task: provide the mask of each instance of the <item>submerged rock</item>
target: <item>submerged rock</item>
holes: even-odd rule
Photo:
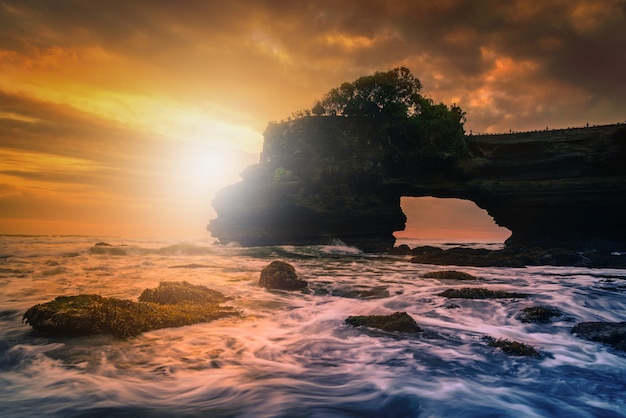
[[[450,270],[446,270],[444,271],[435,271],[426,273],[421,277],[428,278],[433,278],[441,280],[447,280],[470,281],[480,281],[484,279],[463,272]]]
[[[389,297],[390,295],[387,288],[384,286],[375,286],[371,288],[361,287],[343,287],[335,289],[329,292],[333,296],[356,299],[380,299]]]
[[[449,289],[437,295],[449,298],[476,299],[490,299],[513,298],[525,298],[529,295],[521,293],[514,293],[497,290],[493,290],[482,288],[468,288],[456,289]]]
[[[107,255],[116,255],[122,256],[128,254],[124,249],[110,244],[105,242],[99,242],[89,249],[90,254]]]
[[[619,350],[626,351],[626,322],[583,322],[574,326],[571,332],[581,338],[593,341],[607,344]]]
[[[189,287],[194,285],[183,282],[182,286],[172,286],[182,290],[184,294],[179,297],[171,296],[165,300],[178,299],[177,303],[137,302],[115,298],[108,298],[93,294],[83,294],[75,296],[61,296],[49,302],[36,305],[28,309],[23,316],[23,321],[37,330],[62,335],[110,334],[122,338],[134,336],[147,331],[170,327],[176,327],[210,321],[240,314],[235,308],[219,305],[218,298],[213,295],[198,301],[195,296],[190,298],[186,297]],[[211,292],[220,293],[206,289]]]
[[[273,261],[261,271],[259,286],[270,289],[285,290],[299,290],[307,287],[307,282],[298,278],[294,267],[286,262],[278,261]]]
[[[552,317],[558,317],[564,314],[559,310],[554,308],[537,306],[524,308],[518,315],[517,319],[524,323],[550,323]]]
[[[527,344],[519,342],[506,339],[496,339],[490,336],[486,336],[482,338],[487,341],[487,346],[498,348],[505,353],[511,355],[518,356],[535,357],[537,358],[542,356],[537,349]]]
[[[345,321],[346,323],[355,327],[362,326],[379,329],[390,332],[397,332],[414,333],[423,331],[413,318],[405,312],[396,312],[390,315],[378,315],[350,316]]]

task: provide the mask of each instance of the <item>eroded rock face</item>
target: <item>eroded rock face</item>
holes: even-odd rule
[[[285,290],[299,290],[307,287],[307,282],[298,278],[294,267],[286,262],[278,261],[273,261],[261,271],[259,286],[270,289]]]
[[[271,124],[265,134],[264,148],[259,164],[249,167],[242,175],[243,181],[221,190],[212,203],[218,215],[207,227],[221,243],[236,242],[244,246],[329,244],[337,239],[366,251],[377,252],[391,249],[395,241],[392,233],[404,229],[406,218],[400,207],[400,198],[425,196],[468,199],[487,211],[497,224],[513,231],[506,244],[510,247],[523,247],[626,250],[626,195],[623,191],[626,184],[626,125],[617,125],[499,135],[466,136],[469,157],[446,159],[446,155],[409,162],[402,154],[382,154],[381,143],[394,142],[393,134],[366,128],[366,121],[342,117],[307,117],[284,123]]]

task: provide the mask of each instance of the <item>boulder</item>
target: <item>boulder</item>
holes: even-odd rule
[[[593,341],[607,344],[619,350],[626,351],[626,322],[583,322],[574,326],[571,332],[581,338]]]
[[[83,294],[75,296],[61,296],[49,302],[32,306],[23,316],[23,321],[39,331],[48,332],[55,335],[71,335],[109,334],[121,338],[127,338],[147,331],[170,327],[176,327],[210,321],[226,317],[239,315],[239,310],[226,306],[220,306],[218,301],[226,300],[219,292],[210,290],[203,292],[202,285],[197,288],[184,282],[178,285],[163,286],[167,291],[146,290],[149,294],[158,296],[152,299],[159,302],[137,302],[115,298],[108,298],[93,294]],[[198,297],[193,290],[208,294],[203,298]],[[178,296],[171,295],[177,290],[184,294]]]
[[[541,324],[550,323],[552,317],[559,317],[564,314],[559,310],[554,308],[538,306],[533,306],[525,308],[517,315],[517,319],[524,323],[539,323]]]
[[[348,324],[354,326],[352,327],[362,326],[379,329],[390,332],[395,332],[414,333],[423,331],[413,318],[405,312],[396,312],[390,315],[376,315],[354,316],[350,316],[344,321]]]
[[[259,286],[269,289],[284,290],[297,290],[306,288],[308,284],[306,281],[299,279],[293,266],[283,261],[273,261],[261,271]]]

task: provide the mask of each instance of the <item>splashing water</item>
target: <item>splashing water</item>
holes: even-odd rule
[[[203,241],[182,243],[150,240],[114,240],[116,251],[90,251],[99,239],[91,237],[7,237],[0,237],[0,416],[7,417],[53,416],[64,417],[123,416],[326,417],[626,417],[626,353],[578,338],[569,332],[575,323],[585,321],[626,321],[626,270],[559,267],[502,268],[442,267],[408,263],[408,257],[365,254],[339,243],[331,246],[242,248],[218,246]],[[20,322],[26,308],[59,296],[89,293],[136,300],[143,290],[166,280],[178,280],[207,286],[235,298],[229,304],[243,310],[243,317],[151,332],[124,341],[106,335],[75,338],[45,336]],[[406,310],[425,331],[409,336],[348,326],[343,322],[350,315],[387,314]],[[293,264],[301,278],[309,281],[309,292],[266,291],[257,285],[261,269],[277,258]],[[530,294],[529,298],[482,300],[448,300],[438,294],[447,289],[469,286]],[[523,342],[541,351],[542,358],[513,357],[485,344],[484,335]],[[528,324],[516,319],[520,311],[528,306],[551,306],[564,313],[548,324]],[[427,272],[454,268],[485,279],[470,283],[421,277]]]

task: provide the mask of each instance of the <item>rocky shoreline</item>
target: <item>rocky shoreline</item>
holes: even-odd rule
[[[447,249],[430,246],[419,246],[411,249],[406,245],[400,245],[389,251],[389,255],[411,256],[410,262],[422,264],[467,266],[480,267],[515,267],[538,266],[565,266],[599,268],[626,268],[626,252],[604,251],[579,251],[563,248],[548,248],[530,247],[532,248],[508,246],[500,250],[493,250],[462,247],[455,247]]]

